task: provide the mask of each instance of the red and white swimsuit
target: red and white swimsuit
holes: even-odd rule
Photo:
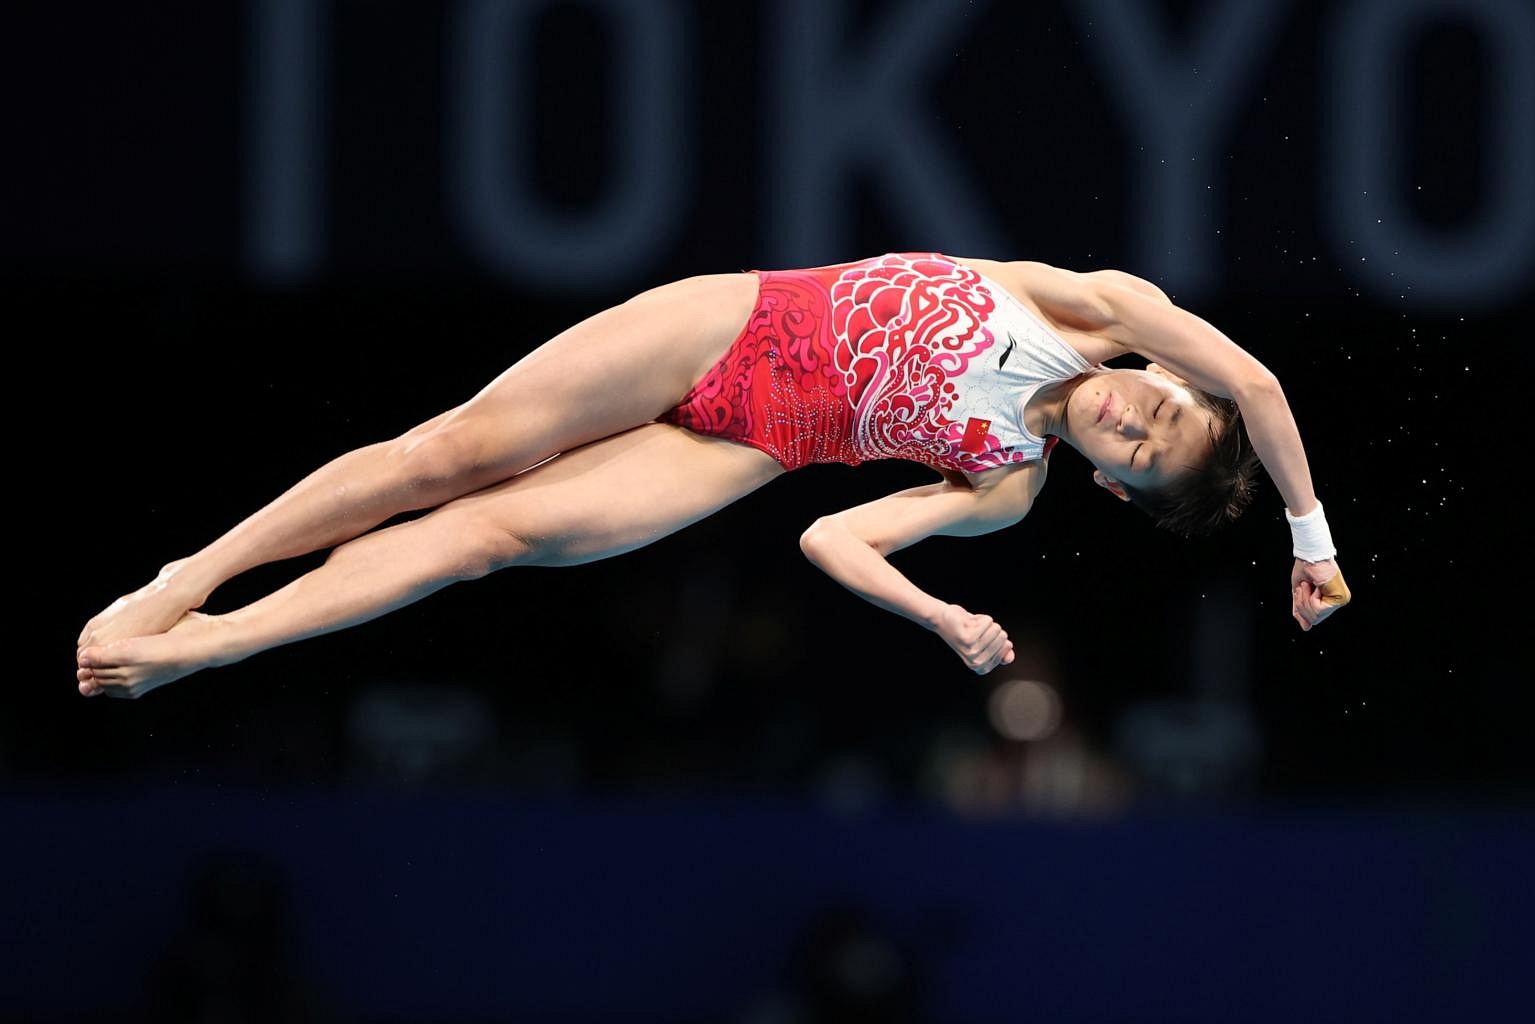
[[[744,329],[723,357],[661,421],[747,444],[770,454],[788,470],[819,462],[858,463],[893,457],[971,473],[1045,457],[1058,438],[1038,438],[1024,427],[1023,408],[1040,386],[1080,375],[1092,366],[997,282],[939,253],[889,253],[872,259],[817,268],[754,272],[759,278],[759,298]]]

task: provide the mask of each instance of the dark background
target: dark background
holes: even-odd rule
[[[953,5],[963,25],[912,82],[902,117],[940,140],[979,226],[945,229],[914,210],[901,133],[825,178],[840,225],[806,241],[785,230],[784,137],[785,72],[810,43],[803,4],[534,5],[515,190],[556,224],[598,208],[628,174],[614,135],[631,109],[618,57],[639,46],[612,12],[635,9],[675,31],[683,92],[672,161],[688,178],[651,242],[594,257],[591,273],[509,266],[465,228],[453,113],[463,24],[494,5],[269,2],[31,8],[11,37],[18,72],[0,253],[11,298],[19,671],[0,723],[0,812],[12,822],[13,937],[44,955],[6,970],[26,1020],[137,1012],[158,1019],[296,1019],[259,1001],[286,987],[207,966],[219,942],[329,992],[325,1019],[1010,1020],[1022,1009],[992,1001],[1025,982],[1049,1020],[1232,1019],[1221,996],[1257,1000],[1248,1020],[1389,1008],[1394,1019],[1448,1019],[1508,997],[1515,966],[1530,961],[1529,898],[1504,889],[1531,856],[1523,508],[1534,229],[1524,212],[1535,176],[1498,191],[1516,156],[1497,138],[1533,127],[1526,79],[1494,59],[1531,19],[1517,4],[1398,4],[1413,27],[1388,91],[1397,104],[1396,208],[1419,239],[1452,238],[1490,220],[1512,225],[1502,267],[1471,286],[1407,263],[1367,273],[1348,228],[1368,204],[1336,195],[1345,15],[1382,5],[1275,5],[1212,143],[1211,197],[1153,252],[1138,205],[1156,200],[1100,21],[1128,10],[1084,3]],[[461,401],[552,334],[640,290],[689,274],[815,264],[923,249],[1144,274],[1262,360],[1284,383],[1355,602],[1310,634],[1289,617],[1290,537],[1268,481],[1247,517],[1219,538],[1180,542],[1092,486],[1087,461],[1062,447],[1037,507],[1017,528],[975,539],[933,538],[892,558],[923,590],[998,618],[1020,652],[1013,666],[976,678],[935,635],[858,600],[800,557],[796,538],[815,517],[936,477],[915,463],[807,467],[650,548],[586,567],[508,570],[361,625],[188,678],[138,701],[82,700],[74,688],[73,640],[86,619],[347,449],[391,437]],[[261,32],[296,23],[319,26],[310,173],[265,163],[293,110],[258,73]],[[1011,679],[1043,682],[1062,702],[1059,728],[1032,743],[999,734],[988,703]],[[859,60],[915,7],[849,2],[832,63],[857,90]],[[323,551],[231,580],[202,610],[231,611],[322,562]],[[1212,16],[1198,4],[1135,4],[1178,45]],[[488,941],[516,982],[447,984]],[[966,914],[983,905],[1039,928],[981,932]],[[104,955],[75,925],[117,949],[92,984],[59,986]],[[1375,974],[1334,969],[1339,950],[1376,950]],[[1073,926],[1083,955],[1039,967]],[[272,200],[291,181],[310,182],[305,203]],[[1299,957],[1291,983],[1262,967]],[[1124,986],[1116,1004],[1095,983],[1111,974]],[[532,835],[567,854],[535,855]]]

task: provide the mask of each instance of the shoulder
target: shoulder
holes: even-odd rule
[[[1107,306],[1102,291],[1108,285],[1103,279],[1036,261],[998,261],[957,257],[952,258],[1001,283],[1020,300],[1057,325],[1071,330],[1084,331],[1096,330],[1106,322]]]
[[[1127,289],[1166,302],[1172,302],[1167,294],[1155,284],[1141,277],[1120,269],[1106,268],[1084,271],[1074,271],[1037,262],[1022,261],[1017,264],[1024,279],[1043,289],[1078,289],[1089,299],[1101,296],[1104,287]]]
[[[1169,296],[1155,284],[1145,279],[1121,270],[1113,269],[1103,269],[1088,272],[1084,275],[1116,286],[1128,288],[1132,290],[1167,303],[1173,302]]]
[[[1123,270],[1113,268],[1079,271],[1031,260],[1000,261],[976,258],[952,257],[959,261],[1028,294],[1037,301],[1044,299],[1068,305],[1091,305],[1097,290],[1107,285],[1127,288],[1167,302],[1172,302],[1164,291],[1151,281]]]

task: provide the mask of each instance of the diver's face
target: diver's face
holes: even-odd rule
[[[1139,490],[1156,491],[1208,456],[1210,449],[1209,429],[1213,413],[1198,404],[1182,380],[1153,364],[1147,370],[1113,369],[1093,376],[1072,391],[1067,410],[1073,446],[1098,468],[1093,479],[1122,498],[1124,483]]]

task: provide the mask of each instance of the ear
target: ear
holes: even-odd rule
[[[1128,496],[1119,482],[1105,475],[1099,470],[1093,470],[1093,480],[1097,485],[1109,491],[1123,501],[1129,501]]]

